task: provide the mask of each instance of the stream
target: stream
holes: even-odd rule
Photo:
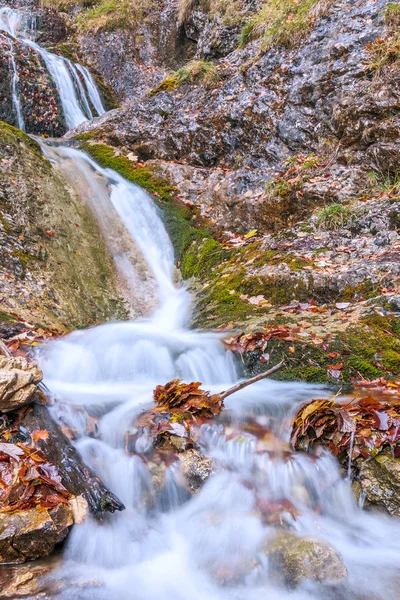
[[[76,168],[69,173],[73,180],[80,171],[88,179],[103,180],[112,205],[147,264],[159,289],[159,304],[150,317],[123,323],[111,323],[75,333],[45,346],[38,355],[45,379],[56,400],[52,412],[57,419],[80,433],[77,446],[85,460],[126,505],[124,512],[107,516],[101,523],[90,517],[74,528],[66,544],[61,569],[53,576],[64,583],[59,598],[160,600],[193,600],[318,599],[378,599],[398,597],[398,569],[400,546],[400,526],[396,520],[363,512],[354,501],[350,482],[344,479],[335,460],[326,451],[317,459],[304,454],[281,455],[260,451],[255,437],[246,433],[228,437],[226,426],[218,421],[202,428],[201,451],[214,461],[215,471],[198,494],[190,499],[182,492],[179,467],[174,463],[167,469],[165,485],[161,492],[156,488],[147,457],[150,440],[140,439],[133,452],[126,453],[126,441],[138,413],[152,406],[153,389],[178,376],[188,382],[200,380],[205,388],[218,393],[240,380],[241,372],[231,353],[225,351],[218,334],[189,330],[190,296],[184,286],[174,284],[173,251],[159,213],[150,196],[109,169],[104,170],[82,152],[67,147],[46,145],[44,151],[58,169],[67,160]],[[285,591],[269,572],[263,545],[276,527],[265,522],[255,509],[261,500],[269,503],[288,501],[295,507],[297,516],[285,515],[288,525],[300,536],[310,535],[326,541],[340,553],[348,570],[348,581],[331,587],[308,583],[294,591]],[[329,397],[331,390],[305,384],[262,381],[227,398],[224,416],[238,432],[249,419],[270,427],[277,439],[288,440],[290,417],[298,404],[316,397]],[[81,407],[100,413],[96,435],[87,436],[87,421],[82,415]]]
[[[241,365],[223,345],[220,334],[190,330],[191,299],[188,291],[176,275],[173,250],[159,211],[149,195],[110,169],[103,169],[84,153],[59,141],[40,141],[44,153],[94,211],[121,279],[121,286],[132,299],[133,320],[78,331],[39,348],[37,356],[53,400],[52,415],[79,435],[75,445],[87,463],[122,501],[127,509],[98,521],[89,515],[83,523],[75,525],[64,547],[61,562],[49,578],[54,590],[50,597],[67,600],[383,600],[399,598],[400,524],[395,519],[362,511],[353,498],[350,481],[345,479],[335,459],[326,450],[317,458],[299,453],[286,454],[280,450],[289,439],[291,417],[302,402],[334,395],[327,387],[264,380],[228,397],[222,419],[201,427],[200,446],[202,453],[213,460],[214,470],[198,493],[190,497],[184,488],[178,462],[167,466],[164,485],[158,487],[150,454],[151,442],[144,434],[133,449],[126,446],[137,415],[153,405],[153,388],[178,377],[187,382],[200,381],[205,389],[221,393],[243,378]],[[348,571],[348,579],[332,586],[308,581],[295,589],[284,588],[269,567],[265,544],[280,528],[280,523],[270,523],[261,515],[260,504],[286,503],[294,508],[284,513],[285,526],[300,536],[311,536],[324,541],[339,552]],[[11,9],[0,9],[0,27],[11,38],[22,40],[41,55],[57,87],[69,129],[104,110],[96,87],[88,69],[46,51],[30,38],[22,18],[17,18]],[[274,448],[260,449],[256,436],[243,430],[248,422],[270,429]],[[96,428],[88,434],[88,414],[96,414]],[[13,82],[15,111],[19,105],[17,78]]]

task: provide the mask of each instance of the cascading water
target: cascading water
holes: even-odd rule
[[[6,37],[7,36],[2,36],[9,46],[10,56],[9,60],[11,69],[11,88],[13,109],[14,109],[16,115],[18,128],[25,131],[25,125],[23,117],[21,108],[19,95],[18,90],[18,76],[17,67],[14,54],[14,48],[12,40]]]
[[[4,31],[11,38],[31,48],[41,56],[51,77],[55,84],[59,95],[66,123],[68,129],[74,128],[86,120],[93,118],[94,114],[91,107],[93,107],[97,115],[101,115],[105,112],[96,84],[87,69],[63,57],[47,51],[38,44],[32,38],[35,31],[28,26],[32,18],[27,14],[16,11],[9,7],[2,7],[0,11],[0,31]],[[20,101],[17,91],[17,86],[13,84],[13,91],[16,95],[14,106],[19,124],[20,121],[19,110],[21,114]],[[14,60],[14,70],[16,81],[18,77],[16,64]]]
[[[77,447],[87,462],[127,506],[124,512],[107,516],[101,523],[90,517],[74,528],[68,540],[61,569],[54,576],[61,584],[60,599],[100,600],[279,600],[385,600],[398,597],[400,526],[396,520],[362,512],[352,499],[350,483],[342,478],[335,460],[326,452],[316,460],[306,455],[260,450],[255,436],[243,432],[243,424],[250,419],[272,428],[275,441],[287,437],[284,422],[298,403],[329,392],[303,384],[287,384],[264,380],[228,398],[224,412],[230,423],[217,422],[201,429],[201,451],[214,460],[215,471],[198,494],[188,500],[180,483],[181,474],[176,462],[167,469],[162,493],[157,487],[147,449],[151,441],[142,436],[131,454],[126,452],[127,436],[132,430],[134,417],[151,405],[153,388],[178,376],[186,381],[201,381],[206,389],[222,392],[239,379],[239,372],[231,354],[225,351],[217,334],[194,332],[184,327],[191,300],[185,288],[174,286],[173,250],[152,198],[108,168],[104,170],[78,150],[60,147],[44,149],[56,164],[72,161],[94,190],[103,177],[110,202],[145,259],[159,289],[160,304],[151,317],[133,322],[109,324],[75,333],[45,346],[38,354],[46,382],[56,399],[53,409],[54,416],[73,428],[78,437]],[[295,510],[284,515],[287,523],[299,536],[311,535],[328,542],[339,551],[349,572],[348,580],[332,587],[308,582],[294,590],[282,589],[268,569],[268,559],[263,551],[265,540],[276,528],[262,517],[259,506],[288,501]],[[89,409],[101,414],[95,435],[88,437],[85,411]]]

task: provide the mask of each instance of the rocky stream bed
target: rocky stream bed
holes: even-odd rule
[[[0,598],[62,600],[255,600],[382,600],[399,598],[400,504],[400,145],[399,140],[400,4],[383,0],[234,0],[148,0],[138,3],[128,0],[0,0],[0,491]]]

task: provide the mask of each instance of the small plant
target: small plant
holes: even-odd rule
[[[320,165],[320,161],[318,157],[313,153],[311,153],[311,154],[307,156],[301,166],[302,171],[303,170],[310,170],[315,168],[319,166]]]
[[[286,159],[284,165],[288,168],[294,165],[298,162],[298,158],[297,155],[291,155]]]
[[[387,5],[385,12],[384,19],[387,26],[395,28],[400,26],[400,3],[393,2]]]
[[[322,209],[317,216],[318,225],[321,229],[326,230],[335,230],[345,226],[351,222],[353,217],[352,213],[349,207],[343,205],[338,203],[333,204],[329,205]]]
[[[282,178],[283,179],[273,179],[266,182],[265,186],[265,190],[270,197],[275,196],[284,197],[289,193],[290,189],[290,185],[286,180]]]
[[[400,195],[400,174],[391,175],[387,175],[373,171],[370,175],[370,178],[375,186],[380,192],[385,194],[391,197]]]
[[[367,65],[367,70],[372,71],[381,71],[384,67],[388,67],[400,63],[400,33],[397,32],[385,38],[378,38],[374,43],[369,44],[367,48],[372,58],[372,59]]]

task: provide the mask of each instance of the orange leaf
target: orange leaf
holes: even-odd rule
[[[33,430],[31,434],[32,440],[35,442],[42,440],[46,440],[49,438],[49,434],[47,430]]]

